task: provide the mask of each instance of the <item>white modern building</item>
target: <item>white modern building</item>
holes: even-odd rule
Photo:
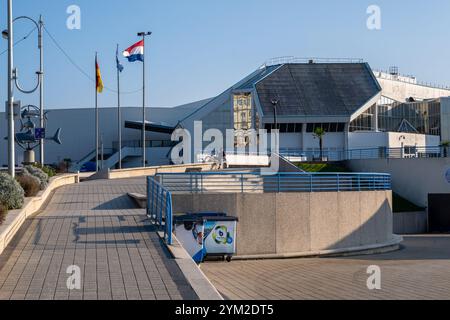
[[[308,154],[319,153],[319,141],[314,136],[315,128],[322,127],[326,133],[323,140],[325,152],[370,148],[420,147],[437,146],[443,141],[450,140],[450,89],[419,84],[415,78],[401,76],[396,73],[373,72],[366,62],[347,60],[332,61],[285,59],[267,63],[214,98],[204,100],[173,108],[148,108],[147,113],[149,120],[146,124],[148,165],[168,164],[172,147],[171,135],[176,128],[183,128],[194,134],[194,122],[202,121],[201,135],[209,129],[218,129],[226,137],[226,130],[234,130],[235,136],[232,147],[224,141],[228,152],[234,147],[249,144],[249,139],[245,137],[251,132],[263,129],[270,131],[275,128],[280,130],[280,149],[303,151]],[[95,159],[95,110],[91,108],[51,110],[48,114],[48,135],[62,127],[62,145],[46,143],[46,164],[56,164],[66,159],[72,159],[73,169],[78,170]],[[123,153],[123,167],[140,166],[141,146],[141,107],[123,107],[122,111]],[[101,108],[100,113],[100,131],[104,168],[116,166],[118,161],[118,143],[117,108]],[[7,165],[7,141],[1,139],[0,144],[0,165]],[[204,152],[191,144],[192,161],[196,161],[197,154]],[[17,145],[16,151],[17,165],[23,160],[22,152]],[[0,134],[6,137],[6,120],[0,127]],[[16,127],[20,128],[20,122],[17,118]],[[5,119],[5,114],[0,114],[1,119]],[[208,144],[204,142],[200,149]]]

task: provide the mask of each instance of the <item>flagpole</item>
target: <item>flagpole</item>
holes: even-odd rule
[[[146,120],[145,99],[145,59],[145,38],[146,36],[150,36],[153,32],[139,32],[137,35],[143,38],[143,42],[144,49],[143,56],[143,106],[142,115],[143,113],[142,136],[142,149],[143,167],[146,167]]]
[[[143,167],[146,167],[146,120],[145,99],[145,50],[145,34],[143,34],[144,48],[143,69],[143,110],[142,108],[143,115],[143,119],[142,138],[142,147]]]
[[[97,66],[97,62],[98,64],[97,57],[97,53],[96,51],[95,58],[95,65],[96,75],[95,96],[95,135],[96,155],[95,161],[96,165],[96,172],[100,171],[99,170],[99,120],[98,99],[98,85]]]
[[[119,169],[122,169],[122,142],[121,121],[121,113],[120,92],[120,72],[119,65],[117,65],[117,81],[118,101],[118,139],[119,159]],[[117,43],[116,59],[118,59],[117,55],[118,53],[119,46]]]

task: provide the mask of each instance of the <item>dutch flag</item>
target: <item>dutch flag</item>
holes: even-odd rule
[[[144,40],[141,40],[130,47],[123,52],[123,56],[127,58],[129,62],[142,61],[143,63],[144,59]]]

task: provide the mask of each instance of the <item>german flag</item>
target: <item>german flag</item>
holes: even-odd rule
[[[97,56],[97,54],[95,60],[96,78],[96,89],[98,93],[102,93],[104,88],[104,87],[103,83],[99,66]]]

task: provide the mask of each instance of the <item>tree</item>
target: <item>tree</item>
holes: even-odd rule
[[[448,151],[450,147],[450,141],[443,141],[441,144],[442,149],[443,147],[444,154],[445,159],[448,155]]]
[[[323,159],[323,139],[326,133],[325,129],[324,129],[321,127],[316,127],[313,133],[313,136],[318,139],[319,139],[320,151],[320,158]]]

